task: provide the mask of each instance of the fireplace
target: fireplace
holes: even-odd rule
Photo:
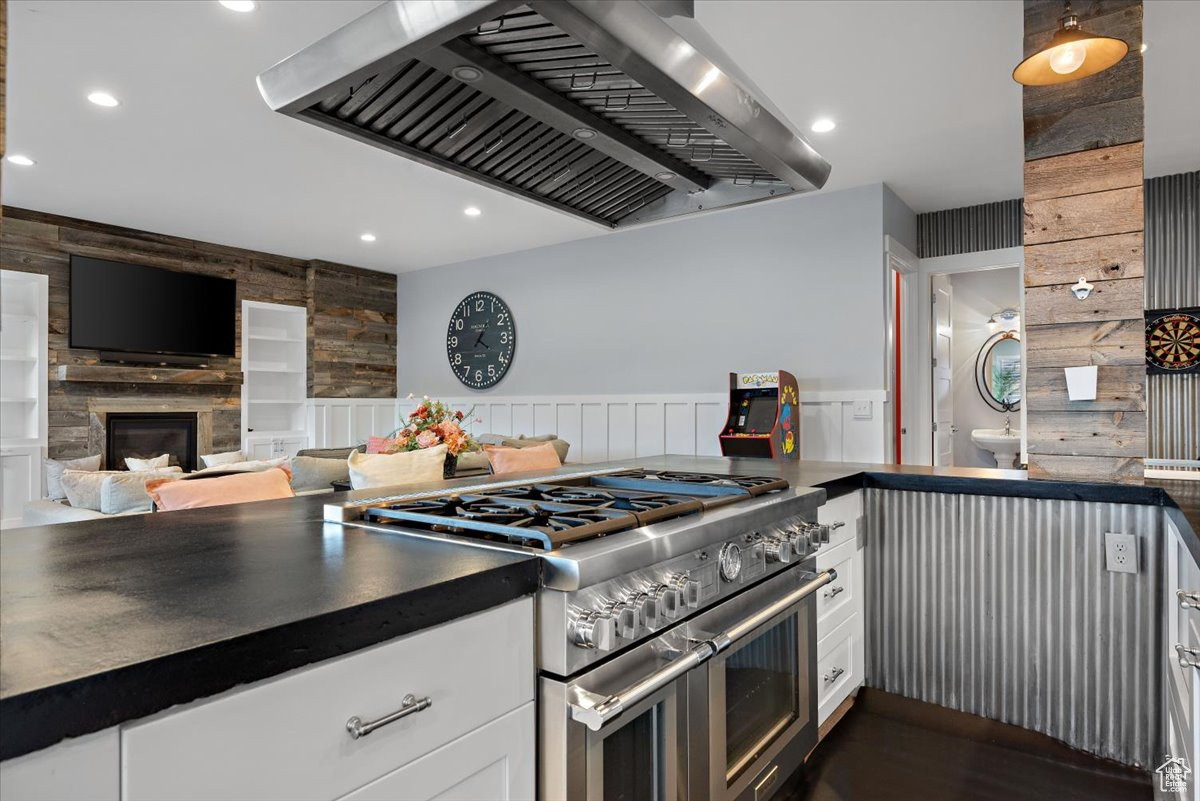
[[[124,469],[126,457],[145,459],[159,456],[164,453],[170,454],[170,465],[181,466],[186,473],[197,468],[197,412],[153,412],[111,413],[107,415],[105,427],[105,465],[110,469]]]

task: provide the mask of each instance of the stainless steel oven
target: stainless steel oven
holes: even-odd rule
[[[769,798],[816,743],[815,636],[815,590],[837,577],[831,570],[816,574],[795,566],[758,583],[641,644],[568,679],[544,675],[540,680],[539,795],[548,801],[583,799],[590,801],[718,801]]]

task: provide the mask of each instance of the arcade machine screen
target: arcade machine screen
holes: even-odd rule
[[[770,433],[775,425],[778,408],[778,403],[776,395],[773,391],[771,394],[749,398],[749,405],[739,428],[741,432]]]

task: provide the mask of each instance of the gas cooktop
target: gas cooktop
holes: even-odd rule
[[[635,469],[556,480],[474,488],[474,492],[454,493],[416,499],[381,499],[360,505],[358,517],[366,522],[524,546],[547,551],[661,521],[694,514],[708,508],[733,503],[789,487],[783,479]]]

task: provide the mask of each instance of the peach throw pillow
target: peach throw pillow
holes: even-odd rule
[[[542,445],[520,448],[485,446],[485,450],[494,475],[552,469],[559,468],[562,464],[554,446],[548,442]]]
[[[295,495],[290,485],[291,473],[287,467],[279,466],[264,471],[243,473],[213,478],[186,480],[161,479],[146,482],[146,491],[153,499],[158,510],[163,511],[198,508],[291,497]]]

